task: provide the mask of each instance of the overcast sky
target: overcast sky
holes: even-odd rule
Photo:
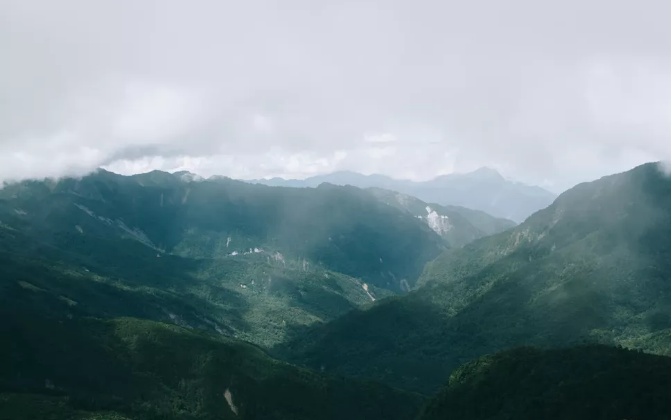
[[[477,1],[311,0],[256,1],[84,0],[1,0],[0,11],[0,179],[80,174],[100,166],[122,173],[186,169],[204,176],[219,174],[240,178],[276,176],[298,177],[344,169],[416,179],[489,166],[514,179],[558,190],[648,161],[671,158],[671,6],[666,0],[506,0]]]

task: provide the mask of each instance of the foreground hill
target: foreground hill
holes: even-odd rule
[[[176,326],[128,318],[108,320],[46,318],[27,308],[13,310],[3,307],[0,311],[3,321],[0,327],[0,337],[8,338],[0,348],[0,419],[107,419],[111,420],[132,419],[306,419],[410,419],[416,414],[422,401],[420,397],[373,383],[326,376],[271,359],[258,348],[236,340],[218,338]]]
[[[476,241],[459,249],[449,250],[428,265],[416,291],[406,296],[386,300],[365,310],[352,312],[328,324],[300,332],[293,341],[275,349],[296,362],[348,374],[377,378],[398,386],[429,393],[435,390],[453,368],[483,354],[521,345],[563,346],[584,341],[620,344],[658,351],[671,346],[671,180],[654,164],[647,164],[627,172],[577,186],[563,194],[548,208],[538,212],[514,229]]]
[[[451,374],[448,385],[427,404],[419,420],[535,420],[539,419],[556,420],[668,419],[671,412],[671,400],[668,396],[668,390],[671,385],[671,358],[600,346],[584,346],[578,348],[542,351],[534,348],[522,348],[486,356],[464,365]]]
[[[545,189],[506,180],[495,170],[488,168],[481,168],[473,172],[462,174],[453,174],[440,176],[432,180],[421,182],[394,179],[383,175],[364,175],[352,172],[340,172],[312,177],[302,180],[286,180],[279,178],[264,180],[254,180],[249,182],[275,186],[316,187],[323,183],[339,185],[351,185],[363,188],[376,187],[395,191],[416,197],[423,201],[447,206],[452,205],[483,211],[494,216],[520,222],[533,213],[550,205],[556,196]]]

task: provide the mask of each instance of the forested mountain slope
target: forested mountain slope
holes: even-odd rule
[[[422,398],[373,383],[330,377],[271,359],[259,348],[235,339],[241,338],[269,348],[281,341],[294,329],[333,318],[410,286],[426,262],[444,248],[443,240],[424,223],[358,189],[326,186],[313,190],[269,188],[228,180],[203,181],[185,174],[152,173],[126,177],[102,171],[83,178],[24,182],[5,186],[0,192],[0,317],[5,320],[0,327],[0,418],[93,418],[116,419],[274,418],[279,419],[344,418],[374,419],[414,417]]]
[[[515,222],[505,219],[493,217],[484,212],[457,206],[443,206],[432,203],[426,203],[414,197],[389,190],[377,188],[368,188],[370,192],[381,201],[389,205],[408,212],[424,222],[444,239],[449,248],[460,247],[477,239],[507,230],[516,226]]]
[[[637,419],[660,420],[668,419],[671,412],[671,400],[668,396],[668,389],[671,384],[671,358],[651,355],[628,350],[599,346],[582,346],[576,348],[544,351],[533,348],[521,348],[482,357],[459,368],[450,376],[449,383],[439,394],[430,400],[418,420],[504,420],[508,419],[525,420],[610,420]]]
[[[279,259],[315,265],[361,278],[369,283],[400,291],[402,278],[411,284],[419,275],[426,261],[435,257],[441,246],[438,236],[426,226],[403,213],[380,203],[369,194],[356,188],[325,185],[316,189],[273,188],[225,179],[202,181],[184,181],[184,177],[158,171],[129,177],[101,171],[83,178],[41,182],[25,182],[7,186],[0,191],[3,207],[38,240],[48,240],[56,246],[68,246],[90,235],[109,236],[116,231],[118,237],[133,239],[159,251],[187,257],[211,258],[262,250]]]
[[[327,376],[271,359],[258,348],[240,341],[209,335],[177,326],[130,318],[105,320],[54,318],[44,317],[33,310],[2,307],[0,313],[4,321],[0,326],[0,337],[4,338],[0,351],[0,419],[52,420],[91,419],[179,420],[190,419],[361,419],[410,419],[415,417],[423,398],[373,383]]]
[[[325,186],[311,190],[261,187],[231,180],[193,181],[193,177],[158,172],[126,177],[102,171],[83,178],[11,184],[0,191],[0,301],[24,301],[28,304],[46,305],[57,312],[78,316],[118,317],[133,316],[200,328],[270,346],[282,341],[293,328],[326,321],[373,301],[411,287],[425,263],[444,248],[443,240],[424,223],[409,215],[382,203],[368,193],[352,187]]]
[[[624,344],[659,351],[670,345],[668,330],[671,326],[671,179],[660,171],[657,164],[647,164],[627,172],[579,185],[563,194],[548,208],[538,212],[514,229],[476,241],[461,248],[447,251],[427,266],[416,291],[406,296],[383,301],[366,310],[353,312],[328,324],[300,332],[293,341],[275,349],[295,361],[344,373],[377,378],[410,389],[432,393],[453,368],[480,355],[524,344],[562,346],[583,341]]]

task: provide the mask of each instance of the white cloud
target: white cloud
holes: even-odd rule
[[[328,1],[318,4],[306,0],[233,2],[199,1],[196,5],[178,0],[94,2],[79,0],[7,0],[0,3],[0,51],[4,51],[0,75],[0,179],[82,173],[101,165],[126,171],[189,167],[195,172],[251,178],[281,175],[302,176],[342,169],[420,179],[490,165],[517,179],[562,188],[649,160],[671,159],[671,29],[667,21],[671,6],[663,0],[569,0],[551,3],[526,0],[467,2]]]
[[[125,87],[117,117],[113,124],[113,138],[131,144],[155,144],[159,142],[168,142],[189,136],[198,123],[204,122],[207,111],[198,97],[193,93],[164,86],[140,83],[132,83]]]
[[[255,114],[252,118],[252,125],[255,130],[259,132],[269,134],[273,132],[274,126],[272,120],[268,117],[259,114]]]
[[[397,141],[397,139],[395,135],[391,133],[383,133],[377,134],[368,134],[364,135],[364,141],[368,143],[393,143]]]

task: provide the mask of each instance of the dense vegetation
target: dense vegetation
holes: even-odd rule
[[[658,420],[668,419],[671,412],[671,399],[668,395],[668,390],[671,385],[671,358],[657,356],[626,350],[601,346],[583,346],[579,348],[541,351],[533,348],[522,348],[486,356],[464,365],[451,374],[448,386],[429,402],[419,420],[538,420],[601,420],[634,419]]]
[[[244,256],[236,260],[213,261],[191,261],[178,257],[165,255],[159,259],[139,246],[121,241],[119,245],[131,251],[127,258],[109,266],[89,264],[77,265],[54,260],[60,253],[43,247],[43,254],[54,253],[48,258],[29,258],[0,251],[0,306],[12,302],[22,302],[28,307],[39,306],[60,315],[109,317],[130,316],[169,322],[240,338],[266,346],[271,346],[284,340],[287,332],[297,327],[330,320],[354,308],[371,302],[371,298],[363,288],[360,281],[337,273],[316,270],[304,271],[298,268],[286,268],[257,255]],[[385,296],[385,290],[370,286],[368,293],[378,297]],[[135,270],[134,276],[125,273]]]
[[[365,310],[352,312],[324,326],[315,326],[297,334],[294,340],[277,347],[276,351],[293,361],[311,366],[322,366],[341,373],[376,378],[397,386],[429,393],[437,389],[452,369],[481,355],[521,345],[563,346],[586,341],[630,346],[668,353],[671,319],[671,180],[660,172],[655,164],[647,164],[628,172],[578,186],[561,195],[552,206],[535,214],[515,229],[476,241],[460,249],[449,250],[428,265],[416,291],[406,296],[382,301]]]
[[[411,285],[423,264],[443,247],[441,239],[421,221],[384,204],[362,190],[327,186],[314,190],[293,190],[250,185],[225,179],[199,182],[186,181],[175,175],[160,172],[124,177],[102,171],[79,180],[34,181],[8,185],[0,193],[0,301],[20,300],[29,305],[46,305],[56,312],[79,316],[115,317],[130,316],[175,323],[237,337],[268,347],[283,341],[292,329],[331,319]],[[349,276],[334,269],[358,274]]]
[[[396,291],[414,283],[426,263],[444,249],[440,237],[419,220],[380,202],[370,194],[356,188],[325,185],[315,189],[274,188],[224,179],[196,182],[187,182],[172,174],[157,172],[128,177],[101,171],[83,178],[41,182],[26,182],[6,186],[0,193],[9,214],[1,215],[19,222],[22,230],[30,232],[33,240],[46,241],[61,248],[84,245],[90,236],[119,237],[133,239],[159,251],[191,258],[217,258],[259,250],[278,260],[308,264],[359,278],[370,284]]]
[[[644,165],[631,171],[575,187],[518,226],[468,209],[435,205],[384,190],[324,185],[315,189],[281,189],[221,179],[198,181],[187,174],[150,173],[126,178],[103,171],[85,178],[12,184],[0,192],[0,419],[190,419],[229,418],[309,419],[314,418],[413,419],[424,397],[387,387],[392,386],[426,394],[436,392],[450,376],[449,386],[425,409],[424,419],[585,418],[640,417],[653,419],[667,407],[658,394],[669,385],[669,359],[601,346],[585,346],[570,350],[544,351],[525,348],[472,361],[482,355],[522,345],[561,347],[588,342],[623,345],[671,355],[671,181],[653,165]],[[645,396],[623,396],[625,382],[646,392]],[[305,367],[274,360],[255,344],[270,350],[270,354]],[[337,376],[332,374],[380,380],[388,385]],[[408,295],[393,295],[415,285]],[[425,262],[450,247],[422,269]]]
[[[1,307],[0,312],[3,322],[0,326],[0,337],[7,338],[0,347],[0,419],[227,419],[237,418],[252,419],[408,419],[415,415],[422,401],[420,397],[372,383],[326,376],[271,359],[259,349],[236,340],[220,338],[177,326],[127,318],[109,320],[48,318],[16,307]]]
[[[282,342],[293,329],[325,321],[410,286],[426,261],[444,247],[441,238],[419,220],[382,203],[368,193],[357,189],[325,186],[316,190],[287,190],[249,185],[224,179],[199,182],[160,172],[124,177],[102,171],[85,178],[11,184],[0,190],[0,317],[5,320],[0,328],[0,418],[105,419],[279,418],[410,418],[417,412],[422,398],[376,384],[329,377],[273,360],[256,347],[233,339],[240,338],[268,347]],[[227,388],[238,413],[225,401]],[[335,270],[362,274],[354,278]],[[161,324],[140,319],[157,320],[177,325]]]

